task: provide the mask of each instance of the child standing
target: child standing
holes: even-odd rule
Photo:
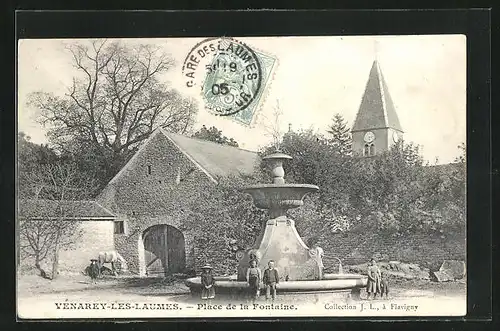
[[[316,257],[318,269],[318,278],[319,280],[323,279],[323,275],[324,265],[322,261],[322,260],[324,256],[324,252],[322,248],[317,244],[319,243],[315,243],[313,247],[313,248],[316,252]]]
[[[201,279],[202,289],[202,293],[201,298],[205,300],[209,299],[213,299],[215,296],[215,291],[214,287],[215,283],[215,280],[212,274],[212,267],[208,265],[205,265],[202,269]]]
[[[367,292],[368,294],[367,298],[369,301],[372,297],[371,296],[373,293],[373,299],[375,299],[377,295],[377,294],[381,293],[380,281],[381,279],[381,274],[380,270],[377,265],[375,259],[372,258],[369,265],[368,270]]]
[[[272,300],[274,301],[276,297],[276,285],[279,284],[279,276],[278,272],[274,267],[274,262],[275,261],[271,260],[268,263],[268,267],[264,272],[263,281],[266,287],[266,299],[269,299],[270,296],[272,296]]]
[[[258,298],[260,294],[261,273],[260,269],[257,267],[257,263],[255,260],[251,260],[250,263],[250,267],[248,268],[246,278],[248,283],[250,287],[252,297],[254,300]]]
[[[385,297],[387,300],[389,293],[389,287],[387,279],[386,274],[385,272],[382,272],[381,275],[380,288],[381,286],[381,298],[383,298],[385,293]]]

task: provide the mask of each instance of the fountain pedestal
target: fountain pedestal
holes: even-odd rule
[[[287,209],[296,208],[302,206],[304,196],[310,192],[315,192],[319,190],[318,186],[303,184],[285,184],[284,178],[283,161],[292,157],[280,153],[276,153],[263,158],[272,166],[273,184],[257,185],[245,188],[244,191],[252,195],[256,207],[269,210],[270,218],[263,226],[263,230],[253,246],[245,252],[239,252],[237,256],[239,263],[237,280],[245,281],[247,268],[251,260],[256,260],[260,269],[264,270],[270,260],[274,260],[281,278],[291,280],[312,280],[319,279],[319,266],[315,251],[308,248],[299,235],[295,227],[295,221],[286,216]]]
[[[260,241],[257,241],[255,246],[239,256],[238,279],[244,281],[246,278],[246,274],[250,261],[254,259],[257,260],[258,266],[263,271],[270,260],[274,260],[280,276],[284,280],[312,280],[319,279],[319,267],[314,252],[309,249],[299,236],[296,230],[294,221],[286,216],[281,216],[267,221],[264,229],[264,233]]]
[[[302,184],[286,184],[284,178],[283,161],[292,157],[279,153],[263,157],[271,165],[274,183],[257,185],[244,188],[244,191],[252,195],[256,207],[269,210],[269,218],[262,227],[262,231],[251,248],[236,253],[239,262],[237,275],[219,277],[215,276],[215,289],[216,295],[229,295],[233,297],[244,297],[249,295],[249,285],[246,279],[246,273],[251,259],[257,260],[259,269],[263,272],[270,260],[274,260],[282,281],[277,287],[277,291],[283,293],[306,293],[334,292],[343,293],[347,296],[351,290],[356,295],[361,287],[366,287],[367,281],[367,276],[351,274],[325,274],[319,280],[319,260],[316,251],[308,248],[302,240],[296,230],[294,221],[286,216],[286,210],[303,206],[303,198],[307,193],[319,191],[318,187],[314,185]],[[203,288],[200,277],[186,279],[186,284],[190,289],[192,294],[199,297]],[[262,282],[261,289],[265,289]]]

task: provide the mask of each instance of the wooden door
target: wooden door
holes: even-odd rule
[[[147,276],[157,276],[183,272],[185,268],[185,243],[183,233],[174,227],[167,225],[156,225],[146,230],[143,236],[144,243],[146,271]]]
[[[165,274],[165,269],[167,269],[168,263],[167,245],[166,236],[167,227],[164,225],[158,225],[152,227],[148,229],[144,236],[144,242],[146,270],[146,275],[160,275]]]
[[[168,273],[180,273],[184,271],[185,267],[185,246],[184,237],[181,231],[171,226],[167,226],[167,239]]]

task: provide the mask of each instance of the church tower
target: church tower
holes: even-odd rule
[[[391,146],[403,138],[403,132],[392,100],[377,60],[375,60],[371,68],[368,79],[358,112],[353,126],[351,131],[352,135],[352,147],[354,155],[363,156],[373,156],[389,150]]]

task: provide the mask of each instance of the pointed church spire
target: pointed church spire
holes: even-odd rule
[[[376,56],[375,58],[369,76],[361,102],[352,130],[353,132],[385,128],[390,128],[398,131],[403,132],[392,99],[390,95]],[[375,47],[377,54],[378,46],[376,42]]]

